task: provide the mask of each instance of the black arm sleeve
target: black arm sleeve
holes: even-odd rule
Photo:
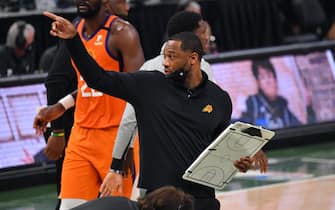
[[[48,105],[56,104],[58,100],[70,93],[76,89],[77,80],[76,79],[76,75],[71,63],[70,56],[65,43],[63,40],[61,40],[58,47],[55,57],[51,66],[47,77],[45,83],[47,91],[47,97]],[[62,129],[65,127],[71,127],[73,122],[73,109],[66,111],[63,116],[51,122],[52,129]]]
[[[74,62],[81,75],[84,79],[88,86],[95,89],[105,93],[109,95],[123,99],[133,104],[136,99],[137,93],[136,76],[139,72],[133,73],[122,73],[111,71],[106,71],[97,64],[93,58],[89,55],[84,46],[78,34],[72,39],[66,40],[67,47]]]

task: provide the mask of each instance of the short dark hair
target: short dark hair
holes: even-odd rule
[[[194,209],[193,198],[192,196],[183,192],[183,191],[176,188],[172,186],[163,186],[165,187],[158,188],[158,189],[151,192],[144,197],[143,198],[139,198],[138,201],[141,210],[172,210],[170,209],[179,210],[192,210]]]
[[[200,61],[201,59],[204,54],[204,53],[201,41],[200,40],[194,33],[190,32],[180,32],[182,33],[178,33],[172,36],[167,40],[170,40],[181,41],[181,49],[184,51],[188,51],[195,52],[198,54],[199,58]]]
[[[197,13],[185,11],[181,11],[172,16],[169,20],[167,26],[167,33],[168,37],[172,36],[178,33],[187,31],[188,32],[193,32],[197,29],[199,28],[199,23],[202,19],[201,15],[197,14]]]
[[[252,61],[252,72],[255,78],[258,79],[259,74],[258,69],[259,68],[261,67],[272,73],[274,76],[274,78],[277,78],[275,70],[271,62],[267,59],[257,59]]]

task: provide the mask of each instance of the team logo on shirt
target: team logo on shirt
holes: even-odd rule
[[[102,45],[103,44],[102,39],[103,38],[102,35],[99,34],[97,37],[96,42],[95,40],[94,45],[99,46],[97,45]]]
[[[203,112],[211,113],[213,110],[213,109],[212,105],[208,104],[202,109],[202,113]]]

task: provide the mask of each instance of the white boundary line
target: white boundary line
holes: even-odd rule
[[[223,192],[216,192],[216,197],[227,195],[237,194],[242,192],[260,190],[260,189],[273,188],[278,187],[286,185],[291,185],[300,184],[306,182],[313,182],[323,180],[331,179],[335,179],[335,175],[329,175],[325,176],[319,177],[295,181],[291,181],[282,183],[272,184],[267,185],[258,187],[254,187],[243,189],[231,191]]]
[[[333,159],[329,159],[313,158],[302,158],[301,160],[304,162],[320,163],[321,164],[335,164],[335,160]]]

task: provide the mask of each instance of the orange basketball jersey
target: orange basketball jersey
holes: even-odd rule
[[[77,74],[78,82],[78,92],[76,101],[75,118],[75,123],[83,127],[90,128],[105,128],[113,126],[118,126],[120,122],[125,106],[125,101],[119,99],[102,93],[87,86],[86,82],[83,79],[74,63],[72,62]],[[107,71],[120,71],[120,62],[110,52],[107,47],[110,28],[117,16],[108,16],[105,20],[103,26],[95,32],[92,36],[88,37],[84,34],[85,28],[84,24],[85,20],[81,19],[77,25],[77,30],[81,38],[81,39],[90,55],[94,58],[98,65]]]

